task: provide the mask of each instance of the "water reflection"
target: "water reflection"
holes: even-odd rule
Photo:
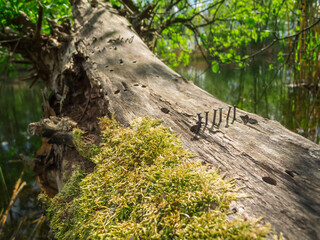
[[[241,69],[231,65],[221,66],[220,73],[214,74],[203,61],[193,61],[190,66],[177,70],[185,77],[193,81],[198,86],[212,94],[218,98],[232,105],[236,105],[240,108],[250,112],[256,113],[266,118],[278,121],[289,129],[302,135],[317,143],[320,143],[320,128],[319,124],[320,114],[320,98],[319,89],[315,90],[295,86],[292,82],[292,78],[291,71],[284,66],[279,66],[278,68],[270,69],[268,64],[261,59],[254,62],[249,66]]]
[[[30,89],[27,83],[21,82],[18,77],[9,79],[4,83],[2,80],[2,85],[0,91],[1,96],[0,101],[0,167],[3,173],[4,181],[0,181],[0,205],[1,209],[6,209],[15,184],[19,177],[21,172],[25,171],[22,180],[27,182],[27,184],[20,193],[11,210],[6,223],[2,230],[1,239],[9,239],[14,236],[17,239],[23,239],[27,236],[36,239],[40,235],[34,230],[37,222],[32,222],[42,216],[42,211],[37,200],[39,190],[35,182],[35,176],[33,172],[25,168],[19,158],[19,154],[21,153],[27,156],[32,157],[41,144],[41,140],[37,137],[31,136],[27,133],[27,127],[30,122],[37,121],[41,118],[41,93],[39,87],[34,87]]]

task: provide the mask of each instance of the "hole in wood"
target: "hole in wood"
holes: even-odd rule
[[[142,88],[146,88],[148,86],[145,85],[141,85]]]
[[[289,176],[293,177],[296,175],[293,173],[297,173],[293,170],[285,170],[285,171]]]
[[[277,185],[277,184],[276,180],[272,179],[274,178],[268,177],[262,177],[262,180],[271,185]]]
[[[117,90],[113,93],[116,94],[120,93],[120,90]]]
[[[127,84],[125,82],[121,82],[121,83],[126,91],[127,87],[128,88]]]
[[[161,108],[161,111],[167,114],[171,111],[170,110],[166,108]]]

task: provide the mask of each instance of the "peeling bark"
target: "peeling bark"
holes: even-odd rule
[[[153,118],[163,119],[165,125],[173,128],[181,137],[184,147],[197,154],[196,159],[220,168],[228,178],[235,178],[239,187],[244,187],[239,191],[250,196],[232,204],[234,211],[248,218],[264,216],[265,221],[269,221],[277,232],[281,232],[289,239],[320,239],[320,146],[286,129],[278,123],[241,110],[237,110],[237,119],[232,123],[226,124],[227,105],[183,78],[159,60],[148,48],[134,31],[130,23],[115,10],[107,5],[101,3],[91,5],[83,0],[77,0],[73,6],[75,30],[69,42],[58,42],[58,46],[48,51],[41,51],[36,54],[29,51],[24,54],[36,64],[45,79],[50,95],[48,99],[44,98],[44,109],[48,118],[54,115],[60,117],[49,120],[59,119],[52,125],[45,121],[30,126],[33,133],[37,133],[47,138],[43,150],[39,150],[36,159],[37,170],[42,182],[50,186],[53,195],[62,188],[63,182],[77,166],[81,166],[84,170],[91,171],[94,165],[79,155],[69,141],[62,140],[71,129],[60,131],[57,127],[63,118],[72,121],[71,128],[77,126],[98,140],[99,132],[98,117],[114,115],[119,122],[126,125],[135,118],[148,115]],[[196,137],[197,120],[196,113],[209,110],[209,122],[206,127],[202,126]],[[218,128],[212,126],[212,108],[223,107],[222,122]],[[51,138],[56,134],[61,134],[60,141]],[[47,44],[55,42],[48,37]]]

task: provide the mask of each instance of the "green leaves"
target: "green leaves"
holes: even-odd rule
[[[24,12],[30,19],[33,23],[36,23],[38,16],[39,1],[35,0],[28,1],[14,0],[7,1],[5,0],[0,0],[0,11],[1,27],[9,26],[15,30],[21,26],[12,25],[11,22],[15,17],[19,16],[20,11]],[[49,33],[50,31],[49,23],[46,19],[48,18],[58,22],[65,20],[67,18],[71,18],[71,7],[68,0],[42,0],[41,3],[43,7],[44,11],[44,15],[42,27],[45,33]]]
[[[278,54],[278,59],[280,62],[284,62],[283,52],[280,51]]]
[[[212,63],[212,67],[211,68],[213,73],[218,73],[219,69],[219,63],[217,61],[213,61]]]
[[[164,23],[162,22],[170,19],[173,24],[169,24],[167,28],[161,30],[162,40],[158,39],[156,49],[158,55],[162,58],[166,59],[171,66],[175,66],[188,63],[177,52],[184,51],[183,57],[191,53],[190,49],[197,51],[201,48],[208,59],[215,59],[211,65],[213,72],[219,72],[219,67],[218,62],[228,64],[234,62],[238,63],[247,57],[243,56],[252,54],[252,52],[246,52],[249,46],[256,47],[251,43],[255,43],[262,48],[270,39],[270,33],[277,31],[282,27],[286,32],[286,24],[288,24],[288,19],[294,12],[299,15],[301,13],[295,9],[296,0],[283,1],[279,0],[261,1],[250,0],[246,1],[233,0],[220,2],[216,0],[193,3],[192,1],[183,0],[179,1],[179,5],[168,10],[164,1],[160,1],[159,8],[154,15],[152,28],[156,29]],[[186,22],[180,21],[175,22],[176,18],[187,20]],[[278,61],[285,61],[281,54]],[[180,38],[175,37],[175,34],[179,34]],[[294,27],[299,30],[299,25]],[[234,51],[230,53],[230,49]]]
[[[269,64],[269,70],[273,70],[273,64]]]
[[[244,21],[248,26],[253,28],[255,25],[255,21],[253,17],[248,17],[250,18],[246,18]]]

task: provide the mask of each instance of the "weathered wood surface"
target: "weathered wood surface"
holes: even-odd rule
[[[46,59],[51,72],[48,87],[52,92],[49,104],[57,116],[68,116],[91,135],[99,135],[97,117],[114,114],[117,120],[125,125],[134,119],[141,116],[163,119],[165,125],[170,127],[180,135],[185,148],[197,154],[197,158],[220,168],[227,178],[236,178],[238,186],[245,187],[240,191],[251,196],[232,204],[233,209],[249,219],[264,216],[264,220],[270,222],[275,230],[282,233],[289,239],[320,239],[320,146],[288,130],[275,121],[270,121],[259,116],[238,110],[235,122],[226,127],[226,118],[228,105],[186,80],[163,63],[153,54],[132,29],[130,23],[112,8],[101,3],[94,7],[82,0],[73,4],[75,31],[72,41],[60,48],[56,59]],[[74,169],[77,164],[82,164],[85,160],[80,158],[72,147],[68,147],[62,144],[53,144],[48,158],[55,160],[55,167],[57,186],[61,187],[63,173]],[[189,129],[197,123],[196,113],[201,112],[204,117],[204,110],[209,110],[209,124],[205,130],[202,126],[198,137]],[[212,116],[212,108],[223,107],[223,120],[219,128],[211,128]],[[247,115],[257,120],[256,124],[244,124],[239,115]]]

